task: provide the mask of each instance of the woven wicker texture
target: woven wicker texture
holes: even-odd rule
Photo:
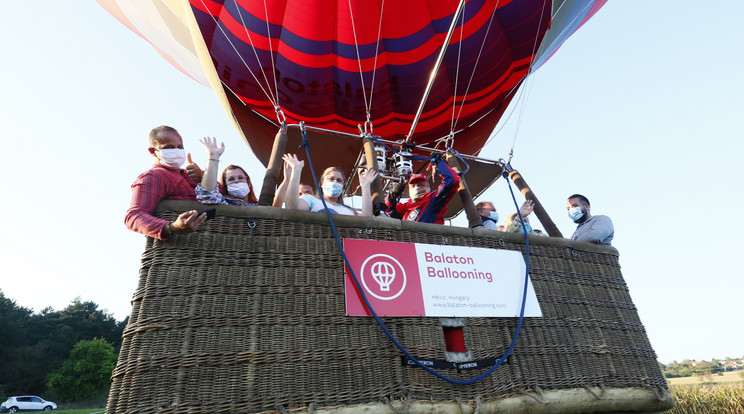
[[[113,373],[107,413],[195,413],[254,412],[357,404],[405,396],[428,401],[491,399],[531,390],[549,390],[590,387],[652,389],[661,396],[668,388],[622,276],[616,249],[559,239],[532,237],[530,247],[531,259],[530,274],[544,318],[526,318],[513,353],[490,377],[468,386],[453,385],[416,368],[404,367],[399,350],[390,342],[372,318],[345,316],[343,261],[326,220],[322,214],[291,212],[270,208],[243,208],[220,206],[217,218],[207,222],[196,233],[175,236],[166,242],[148,239],[118,363]],[[517,250],[524,252],[524,241],[520,236],[485,230],[405,223],[389,219],[341,217],[336,221],[340,237]],[[438,318],[382,318],[394,336],[417,358],[444,359],[444,339]],[[516,318],[466,318],[465,341],[476,360],[502,356],[515,332]],[[169,201],[161,204],[160,216],[171,220],[194,205]],[[484,370],[444,371],[453,378],[468,379]]]

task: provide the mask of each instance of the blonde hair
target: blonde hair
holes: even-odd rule
[[[325,169],[322,174],[319,181],[319,188],[315,191],[320,199],[320,187],[322,187],[325,177],[336,171],[340,173],[344,182],[342,186],[346,184],[346,177],[342,169],[338,167],[332,166]],[[338,204],[344,205],[342,196],[339,196],[338,200]]]

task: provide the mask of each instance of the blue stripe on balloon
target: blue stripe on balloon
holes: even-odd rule
[[[431,24],[412,34],[401,38],[390,38],[382,39],[383,47],[378,48],[376,44],[381,41],[360,45],[342,43],[335,40],[321,41],[306,39],[292,32],[290,27],[274,24],[269,24],[269,31],[274,39],[281,35],[281,41],[296,50],[312,55],[324,55],[332,53],[342,58],[357,59],[357,47],[361,59],[374,58],[376,52],[384,50],[393,53],[401,53],[417,48],[431,40],[433,34],[442,34],[448,31],[452,15],[431,21]],[[245,23],[245,27],[251,32],[264,36],[268,35],[266,21],[242,9],[238,12],[233,1],[224,7],[236,21]],[[465,10],[466,22],[477,14],[485,4],[487,0],[474,0],[469,2]],[[233,42],[239,40],[232,38]]]

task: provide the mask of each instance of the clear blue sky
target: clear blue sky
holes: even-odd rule
[[[651,341],[662,363],[686,358],[705,359],[744,355],[744,330],[740,329],[744,275],[737,257],[744,250],[741,211],[744,179],[742,131],[744,36],[739,28],[744,2],[731,0],[707,4],[699,2],[612,0],[531,79],[526,105],[482,153],[489,158],[505,157],[516,135],[514,166],[521,171],[565,236],[575,227],[565,215],[565,196],[578,192],[590,197],[593,214],[608,214],[614,221],[622,271]],[[122,220],[130,198],[130,184],[152,161],[146,150],[149,129],[165,123],[178,128],[195,160],[204,166],[205,154],[196,139],[210,135],[226,142],[225,161],[242,164],[259,183],[264,171],[239,137],[211,91],[172,68],[148,44],[113,19],[94,2],[45,1],[8,3],[0,16],[2,92],[0,102],[0,133],[7,188],[1,206],[4,223],[0,240],[0,289],[18,304],[39,311],[48,305],[59,311],[77,297],[95,302],[121,320],[130,313],[129,301],[137,285],[139,262],[146,238],[126,230]],[[504,182],[500,180],[481,198],[493,200],[503,217],[514,211]]]

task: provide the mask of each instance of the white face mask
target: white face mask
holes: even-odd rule
[[[157,150],[160,154],[159,160],[160,164],[167,168],[174,169],[179,169],[183,165],[186,160],[185,150],[181,148],[169,148],[167,149],[163,149]]]
[[[324,195],[331,197],[337,197],[341,194],[343,189],[342,185],[336,182],[330,182],[326,181],[322,187]]]
[[[228,184],[227,189],[229,195],[239,198],[243,198],[250,193],[250,189],[247,183],[243,182]]]

